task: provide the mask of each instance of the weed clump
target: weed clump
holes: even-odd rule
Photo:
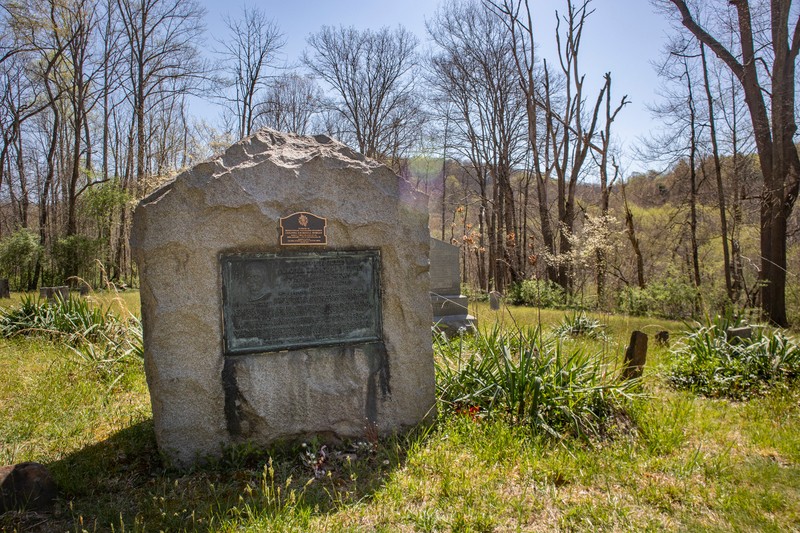
[[[476,419],[483,418],[500,419],[515,425],[527,426],[534,432],[561,438],[566,435],[591,438],[604,436],[624,410],[629,400],[638,395],[638,380],[618,381],[601,354],[589,353],[581,348],[566,349],[558,339],[544,338],[537,327],[509,332],[496,328],[470,338],[436,342],[437,395],[440,403],[440,412],[462,414]]]
[[[143,356],[142,328],[139,319],[132,315],[122,318],[108,307],[104,308],[81,298],[56,298],[53,302],[25,296],[19,306],[0,310],[0,336],[5,338],[26,337],[40,337],[64,343],[69,349],[75,362],[97,373],[105,380],[116,381],[121,378],[125,364],[141,360]]]
[[[764,393],[778,384],[794,381],[800,376],[800,347],[795,341],[778,331],[766,331],[761,328],[753,328],[750,337],[734,336],[729,331],[740,324],[729,318],[718,318],[702,326],[694,327],[675,350],[667,379],[676,388],[690,390],[708,397],[723,397],[738,400],[743,400]]]
[[[562,338],[567,337],[583,337],[591,339],[600,340],[605,339],[605,326],[598,320],[587,316],[585,312],[573,312],[572,316],[565,316],[561,323],[555,327],[553,331],[555,335]]]

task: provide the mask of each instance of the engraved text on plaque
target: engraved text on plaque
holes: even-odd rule
[[[238,254],[222,256],[223,306],[226,354],[237,354],[295,349],[306,347],[371,342],[381,339],[380,277],[380,256],[378,251],[332,251],[328,252],[284,254]]]
[[[326,219],[307,212],[298,212],[287,217],[281,218],[279,222],[280,228],[280,243],[282,246],[305,245],[327,245],[327,221]]]

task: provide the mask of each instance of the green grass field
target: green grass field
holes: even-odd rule
[[[187,473],[166,469],[156,448],[142,364],[126,364],[117,369],[118,379],[96,371],[71,350],[54,341],[23,338],[0,340],[0,464],[39,461],[52,470],[64,496],[52,514],[13,512],[0,516],[2,531],[404,531],[701,530],[783,531],[800,529],[800,389],[782,386],[747,402],[708,399],[668,388],[664,376],[670,349],[652,345],[653,333],[668,329],[675,343],[683,327],[677,322],[592,314],[604,327],[604,338],[564,341],[605,355],[617,367],[633,328],[649,333],[651,342],[642,388],[646,394],[634,401],[615,434],[602,439],[551,438],[506,423],[463,415],[442,415],[433,427],[332,452],[324,474],[315,476],[312,457],[319,443],[309,442],[307,447],[260,450],[244,446],[230,450],[222,460]],[[572,312],[515,308],[492,311],[482,303],[472,309],[484,328],[499,322],[505,329],[539,324],[548,332]],[[138,293],[95,295],[105,304],[138,310]],[[20,300],[0,300],[0,308]]]

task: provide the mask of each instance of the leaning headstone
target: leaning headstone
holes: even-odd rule
[[[43,465],[33,462],[27,462],[14,465],[0,466],[0,514],[12,510],[41,511],[49,509],[53,504],[58,495],[57,486],[49,471]]]
[[[460,251],[458,247],[431,237],[430,242],[430,294],[434,326],[448,336],[460,333],[476,331],[476,318],[469,314],[467,297],[461,294],[460,257]]]
[[[10,298],[10,287],[8,278],[4,278],[0,280],[0,298]]]
[[[648,338],[646,334],[640,331],[632,331],[629,345],[625,353],[625,358],[622,376],[623,379],[641,378],[646,361]]]
[[[176,464],[187,465],[206,456],[219,456],[226,446],[245,442],[260,445],[318,435],[323,439],[362,438],[375,432],[384,435],[414,426],[433,413],[435,389],[430,327],[428,214],[426,198],[389,169],[324,136],[304,137],[263,130],[229,148],[221,157],[196,166],[144,199],[135,210],[131,244],[140,270],[146,378],[150,390],[156,436],[160,449]]]
[[[56,286],[52,287],[40,287],[40,298],[45,299],[49,302],[55,301],[56,299],[67,300],[69,297],[70,292],[68,286]]]
[[[496,311],[500,310],[501,306],[502,298],[502,294],[497,291],[491,291],[489,294],[490,309]]]

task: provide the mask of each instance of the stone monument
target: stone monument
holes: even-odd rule
[[[476,328],[476,318],[469,314],[467,297],[461,294],[460,255],[460,251],[458,247],[437,239],[430,238],[430,274],[431,284],[430,295],[435,327],[449,336],[461,332],[474,332]]]
[[[181,466],[218,454],[227,446],[248,441],[259,445],[317,435],[330,440],[396,432],[415,425],[432,414],[436,395],[430,329],[428,213],[426,198],[389,169],[324,136],[304,137],[263,130],[229,148],[222,156],[196,166],[144,199],[135,210],[131,242],[140,273],[146,373],[159,449]]]

